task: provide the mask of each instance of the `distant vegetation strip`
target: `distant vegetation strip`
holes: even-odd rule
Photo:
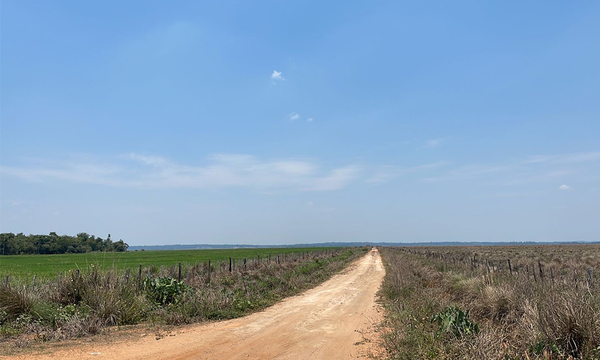
[[[388,359],[521,359],[525,360],[580,359],[600,359],[600,284],[598,278],[600,267],[600,245],[560,245],[536,246],[466,247],[429,247],[379,248],[387,271],[381,293],[386,309],[386,321],[383,327],[383,337]]]
[[[129,247],[128,251],[149,250],[181,250],[204,249],[250,248],[283,248],[287,247],[298,248],[319,247],[317,248],[330,247],[351,247],[374,246],[447,246],[501,246],[514,245],[518,246],[525,245],[558,245],[562,244],[566,245],[571,244],[600,244],[600,241],[570,241],[548,242],[536,242],[526,241],[524,242],[418,242],[420,243],[412,242],[333,242],[311,243],[301,243],[286,245],[263,245],[241,244],[182,244],[160,245],[133,245]]]
[[[113,242],[109,234],[106,239],[84,233],[80,233],[75,236],[63,235],[59,235],[52,231],[49,235],[29,235],[9,233],[0,233],[0,255],[40,254],[58,254],[77,253],[100,252],[123,252],[130,246],[122,240]]]
[[[0,275],[4,280],[7,275],[14,280],[31,281],[34,276],[38,279],[57,278],[60,272],[64,274],[77,269],[85,270],[92,265],[102,271],[111,270],[136,270],[140,264],[145,267],[154,266],[158,267],[162,266],[169,267],[181,263],[186,266],[207,261],[223,261],[231,257],[237,260],[271,256],[279,254],[287,254],[329,249],[336,249],[331,247],[323,247],[321,248],[270,248],[248,249],[221,249],[199,250],[138,251],[116,252],[97,252],[77,254],[33,255],[7,256],[0,256]]]
[[[321,283],[342,269],[350,262],[366,254],[369,248],[324,249],[248,258],[220,262],[206,261],[185,266],[144,266],[136,271],[124,270],[99,271],[96,266],[80,271],[71,271],[63,276],[36,282],[0,282],[0,339],[5,345],[0,348],[0,355],[5,355],[36,342],[66,339],[100,333],[107,326],[136,324],[150,321],[154,324],[181,324],[213,319],[228,319],[244,315],[271,305],[283,298],[313,287]]]

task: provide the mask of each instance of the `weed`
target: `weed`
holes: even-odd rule
[[[479,327],[478,324],[470,320],[469,312],[464,312],[459,308],[455,306],[451,306],[436,314],[431,318],[431,322],[437,323],[439,327],[438,333],[447,332],[453,333],[457,337],[476,335],[479,331]]]
[[[193,289],[182,282],[180,282],[173,278],[162,277],[153,279],[147,278],[144,282],[148,299],[160,305],[164,306],[179,303],[182,295],[187,291],[191,291]]]

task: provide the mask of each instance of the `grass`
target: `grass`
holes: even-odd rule
[[[55,278],[61,272],[66,273],[70,270],[79,269],[86,269],[93,265],[98,268],[106,270],[116,270],[135,269],[141,264],[145,266],[172,266],[180,262],[184,265],[199,263],[206,261],[220,261],[230,258],[239,259],[272,256],[310,251],[329,249],[334,248],[262,248],[260,249],[223,249],[189,250],[142,251],[120,252],[103,252],[76,254],[29,255],[20,255],[0,256],[0,275],[4,278],[7,274],[13,279],[31,280],[35,274],[38,279],[46,279]]]
[[[303,256],[296,249],[295,254],[285,258],[248,262],[229,271],[228,267],[211,266],[210,270],[206,263],[190,265],[183,269],[181,282],[173,277],[173,268],[152,266],[144,268],[141,279],[134,275],[128,278],[124,270],[101,270],[97,266],[78,272],[70,271],[64,277],[38,281],[35,285],[30,282],[11,282],[7,287],[0,282],[0,341],[8,344],[1,352],[12,353],[35,342],[55,341],[102,333],[108,327],[144,323],[178,325],[199,321],[235,318],[268,307],[283,298],[316,286],[342,269],[351,261],[365,255],[367,248],[340,248],[324,251],[313,251]]]
[[[384,325],[384,345],[389,359],[521,359],[525,360],[542,359],[600,359],[600,283],[596,280],[589,281],[586,270],[591,269],[598,276],[600,261],[600,245],[537,246],[379,248],[387,272],[380,293],[386,309],[386,319]],[[510,258],[511,268],[507,265]]]

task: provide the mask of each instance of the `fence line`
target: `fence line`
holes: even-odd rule
[[[252,258],[240,257],[229,257],[225,259],[204,261],[200,263],[185,263],[179,262],[165,270],[165,265],[152,265],[144,266],[140,263],[137,267],[137,275],[133,281],[139,290],[143,289],[145,279],[150,279],[158,277],[163,277],[167,274],[171,278],[183,283],[198,283],[199,279],[204,279],[204,284],[210,285],[211,279],[225,275],[239,274],[243,276],[260,269],[272,266],[285,266],[290,264],[307,262],[317,259],[321,259],[338,256],[345,249],[331,249],[297,252],[263,256],[258,255]],[[54,279],[42,279],[33,274],[32,287],[46,283],[55,282],[59,287],[64,280],[63,273],[59,272],[58,277]],[[117,282],[120,277],[125,284],[129,284],[132,277],[130,268],[120,270],[111,270]],[[68,281],[78,281],[81,277],[80,269],[75,269],[67,274]],[[5,275],[2,283],[5,287],[9,286],[13,280],[10,275]],[[93,272],[97,282],[98,269],[94,267]],[[110,274],[111,269],[106,271]],[[22,279],[18,280],[21,285]]]
[[[495,263],[491,260],[487,259],[483,260],[478,258],[476,252],[471,256],[466,257],[459,254],[443,253],[430,250],[418,250],[406,248],[398,248],[407,253],[428,258],[436,261],[444,265],[452,264],[457,266],[460,265],[470,268],[473,272],[483,270],[490,280],[493,282],[493,274],[502,274],[517,278],[522,277],[529,279],[533,278],[533,282],[544,284],[549,282],[553,285],[556,283],[569,283],[585,282],[589,289],[595,289],[594,268],[586,268],[584,274],[580,273],[580,269],[576,269],[570,268],[570,271],[563,270],[555,273],[555,267],[543,263],[538,259],[537,264],[533,261],[526,263],[516,263],[509,259]],[[547,268],[549,269],[550,275],[550,279],[547,278]],[[506,263],[506,267],[502,266]]]

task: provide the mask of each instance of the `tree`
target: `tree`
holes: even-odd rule
[[[121,239],[116,242],[112,242],[109,234],[106,240],[86,233],[79,233],[75,236],[59,235],[56,232],[52,232],[48,235],[29,235],[9,233],[0,233],[0,255],[33,254],[82,253],[96,251],[115,251],[122,252],[127,251],[129,245]]]

